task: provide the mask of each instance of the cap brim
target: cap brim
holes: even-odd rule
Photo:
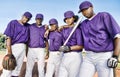
[[[80,16],[76,15],[72,17],[76,18],[75,19],[75,23],[79,18],[79,17]],[[66,19],[68,18],[64,18],[64,22],[66,23]]]
[[[32,18],[24,15],[22,16],[24,16],[28,19],[30,19]]]

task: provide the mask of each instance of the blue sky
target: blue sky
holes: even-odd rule
[[[65,11],[72,10],[75,14],[79,14],[77,13],[79,9],[79,4],[83,1],[85,0],[0,0],[0,11],[1,9],[0,14],[0,33],[3,33],[5,29],[6,28],[8,23],[12,20],[17,19],[21,19],[22,14],[26,11],[30,11],[33,15],[33,17],[30,22],[31,23],[35,22],[34,18],[37,13],[42,13],[44,16],[44,20],[43,24],[48,24],[49,19],[54,18],[55,18],[59,21],[59,25],[64,25],[65,23],[63,22],[64,14]],[[120,0],[88,0],[92,2],[94,7],[95,13],[101,12],[105,11],[103,12],[109,12],[115,19],[120,26],[120,4],[119,6]],[[81,15],[80,13],[79,15]]]

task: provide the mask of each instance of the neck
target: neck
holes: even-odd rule
[[[23,20],[18,20],[18,22],[22,25],[23,25],[25,24],[21,21]]]
[[[73,23],[69,25],[69,27],[73,27],[74,25],[74,23]]]
[[[41,26],[43,24],[38,24],[36,23],[37,26]]]
[[[58,28],[54,29],[56,30],[52,30],[53,32],[58,31]]]
[[[96,14],[94,12],[91,17],[88,19],[90,20],[94,18]]]

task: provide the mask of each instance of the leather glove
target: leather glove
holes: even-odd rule
[[[64,45],[60,47],[59,50],[61,52],[70,52],[71,50],[69,46],[66,46]]]
[[[8,55],[5,55],[4,59],[3,57],[2,65],[4,69],[9,70],[14,70],[16,66],[16,60],[14,56],[15,55],[10,54],[6,54]]]
[[[118,64],[118,57],[114,55],[112,57],[108,59],[107,64],[108,67],[111,68],[116,68]]]

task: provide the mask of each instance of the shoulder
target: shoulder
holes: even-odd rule
[[[11,20],[8,24],[7,26],[11,27],[15,27],[15,25],[18,25],[18,21],[16,20]]]
[[[63,31],[65,31],[73,28],[68,27],[66,28],[64,28]]]
[[[100,12],[99,11],[98,16],[101,16],[106,17],[111,16],[111,14],[107,12]]]
[[[50,32],[48,36],[49,36],[50,39],[53,35],[53,32]]]
[[[45,29],[45,25],[41,25],[43,29],[44,27]]]
[[[81,27],[86,25],[88,20],[89,19],[86,19],[84,20],[80,23],[78,27],[81,28]]]
[[[60,36],[62,36],[62,33],[58,31],[56,33]]]
[[[13,24],[19,22],[16,20],[12,20],[8,23]]]
[[[31,26],[35,26],[37,24],[33,23],[32,22]]]
[[[76,33],[81,32],[81,30],[78,26],[76,29]]]
[[[32,24],[28,24],[29,29],[30,28],[34,27],[34,23]]]

